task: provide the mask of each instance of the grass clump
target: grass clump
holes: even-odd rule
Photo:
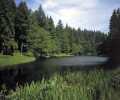
[[[95,70],[96,71],[82,72],[69,72],[63,75],[56,74],[48,80],[44,80],[44,79],[40,82],[35,83],[31,83],[31,85],[27,85],[23,87],[17,88],[18,89],[14,92],[11,92],[8,96],[9,100],[119,100],[120,96],[120,91],[113,88],[111,84],[111,80],[113,76],[109,73],[107,73],[102,70],[101,71]]]

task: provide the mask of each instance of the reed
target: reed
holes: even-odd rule
[[[120,96],[120,91],[119,89],[117,90],[112,86],[111,81],[113,77],[113,76],[110,72],[106,72],[102,70],[97,70],[93,71],[89,71],[85,72],[86,71],[74,72],[67,72],[64,74],[63,75],[57,74],[54,75],[48,80],[43,79],[41,82],[33,82],[29,85],[27,84],[23,87],[17,88],[15,92],[12,92],[6,97],[10,100],[119,100]]]

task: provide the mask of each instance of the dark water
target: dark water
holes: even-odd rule
[[[31,83],[33,81],[37,81],[42,79],[43,77],[48,78],[53,74],[56,72],[60,72],[61,73],[67,70],[72,71],[85,70],[89,70],[95,68],[96,66],[100,66],[100,65],[105,63],[107,60],[107,58],[103,57],[87,56],[78,56],[74,57],[69,57],[59,58],[43,59],[39,59],[34,62],[29,63],[25,64],[17,65],[10,67],[9,65],[7,68],[3,69],[0,70],[0,85],[3,84],[5,84],[7,87],[11,89],[15,89],[16,85],[23,85],[25,83]]]

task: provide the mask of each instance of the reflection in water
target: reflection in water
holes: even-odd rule
[[[101,57],[87,57],[84,56],[80,57],[70,57],[60,58],[44,59],[39,59],[34,62],[26,64],[17,65],[14,67],[13,68],[9,67],[5,69],[1,69],[0,72],[0,85],[3,84],[5,84],[8,88],[13,89],[15,89],[16,85],[23,85],[24,83],[28,83],[28,84],[32,82],[33,81],[41,80],[43,77],[48,78],[54,73],[57,72],[63,72],[67,70],[71,71],[80,70],[86,70],[94,68],[98,65],[100,65],[107,61],[107,58]]]

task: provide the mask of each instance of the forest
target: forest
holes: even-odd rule
[[[1,0],[0,3],[0,52],[4,55],[13,55],[15,51],[19,51],[21,53],[25,52],[24,53],[29,51],[34,53],[34,55],[39,56],[52,56],[56,54],[60,54],[79,55],[97,55],[97,49],[100,44],[102,44],[102,42],[106,40],[107,36],[107,35],[99,31],[85,30],[87,29],[82,30],[79,28],[77,29],[73,28],[66,24],[66,26],[63,25],[62,20],[59,20],[57,25],[54,24],[54,21],[51,16],[46,15],[41,4],[39,7],[36,11],[32,11],[30,8],[29,10],[25,1],[23,1],[18,5],[17,6],[14,0]]]

